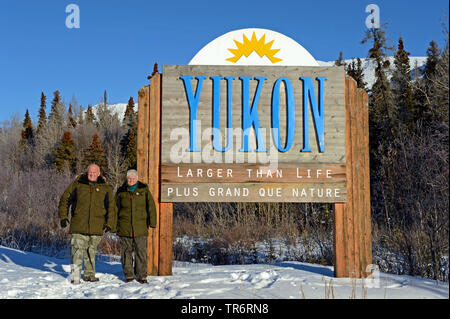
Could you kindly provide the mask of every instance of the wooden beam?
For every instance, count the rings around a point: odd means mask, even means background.
[[[154,190],[158,188],[158,185],[154,183],[154,179],[149,177],[149,163],[153,163],[149,159],[149,150],[151,146],[150,144],[154,144],[150,136],[151,134],[150,129],[152,126],[150,122],[152,118],[150,116],[151,107],[150,106],[150,86],[145,86],[139,90],[138,101],[138,125],[137,148],[137,167],[139,178],[142,182],[148,184],[150,191],[154,197]],[[151,275],[157,275],[157,270],[158,258],[157,254],[158,250],[157,241],[155,247],[154,234],[155,230],[150,227],[149,231],[147,247],[147,273]],[[157,215],[159,214],[159,205],[156,203],[159,198],[155,198],[155,200]]]
[[[155,203],[157,207],[157,227],[154,229],[150,229],[149,236],[149,240],[152,244],[151,251],[151,255],[149,259],[149,266],[152,275],[172,275],[172,261],[173,205],[172,203],[161,203],[161,195],[160,193],[161,179],[161,88],[162,74],[153,72],[150,82],[150,136],[148,156],[149,160],[148,164],[149,178],[152,193],[155,199]]]
[[[365,266],[372,264],[372,238],[371,221],[370,188],[370,169],[369,146],[369,119],[368,98],[368,94],[364,91],[361,90],[363,95],[361,108],[363,109],[363,129],[364,135],[363,146],[364,160],[363,164],[364,166],[363,170],[364,182],[363,190],[364,194],[364,208],[365,230],[365,240],[364,242],[366,254]],[[365,276],[370,275],[365,272]]]
[[[334,268],[334,273],[335,277],[346,277],[345,268],[346,248],[345,246],[346,242],[344,236],[345,232],[344,229],[344,203],[335,203],[334,206]]]
[[[365,248],[364,244],[365,236],[365,221],[363,189],[364,182],[363,169],[363,141],[364,137],[363,124],[362,95],[360,90],[355,87],[356,103],[355,105],[356,113],[357,153],[357,166],[356,170],[357,180],[357,202],[358,204],[356,212],[357,216],[357,242],[356,244],[359,248],[359,253],[357,257],[357,267],[358,278],[364,277],[365,269]]]
[[[148,122],[149,106],[149,86],[145,86],[139,90],[138,95],[138,112],[137,119],[138,123],[137,134],[137,168],[139,177],[142,182],[148,183],[148,175],[147,166],[145,165],[147,156],[148,144],[149,140],[148,125],[145,123]]]
[[[335,218],[334,223],[335,277],[353,277],[360,278],[368,275],[365,271],[368,264],[372,263],[371,243],[370,200],[370,180],[368,142],[368,96],[366,92],[357,88],[356,83],[352,78],[346,77],[345,83],[346,127],[345,137],[346,143],[347,203],[334,203]]]
[[[160,230],[159,245],[160,243],[159,258],[159,270],[158,274],[162,276],[172,275],[172,258],[173,230],[173,203],[161,203],[160,206],[160,225],[159,223]]]
[[[148,267],[151,275],[158,275],[159,265],[159,237],[160,205],[159,191],[160,187],[159,179],[160,173],[160,104],[158,76],[151,79],[150,83],[149,102],[150,106],[149,115],[149,129],[150,135],[148,151],[147,155],[148,159],[149,188],[153,196],[155,202],[157,219],[157,224],[156,228],[150,228],[148,238],[149,245],[148,256]]]

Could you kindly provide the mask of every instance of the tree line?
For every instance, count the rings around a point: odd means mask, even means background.
[[[66,107],[58,90],[53,93],[53,98],[50,103],[50,111],[47,117],[47,98],[43,91],[41,95],[37,123],[34,127],[27,108],[23,121],[19,139],[16,145],[10,145],[9,156],[2,157],[3,164],[12,168],[16,171],[27,171],[35,169],[52,169],[59,173],[67,172],[74,175],[83,173],[89,163],[97,163],[109,183],[116,189],[122,181],[126,170],[136,167],[137,123],[137,112],[133,98],[129,99],[123,119],[108,105],[106,90],[103,99],[97,106],[95,115],[91,105],[84,111],[82,106],[77,107],[76,99]]]
[[[369,125],[372,219],[376,262],[388,271],[448,280],[448,267],[449,163],[449,74],[448,31],[444,25],[444,33],[447,40],[444,48],[439,48],[435,41],[431,41],[426,52],[426,63],[422,69],[411,69],[407,47],[403,39],[399,38],[396,47],[389,47],[385,28],[373,29],[368,30],[361,43],[372,43],[367,56],[375,63],[375,81],[372,87],[367,88],[363,80],[363,72],[359,58],[348,65],[344,63],[341,53],[335,64],[345,66],[348,75],[354,78],[358,87],[367,91],[369,95]],[[393,66],[389,63],[388,54],[392,50],[394,54]],[[386,250],[390,254],[376,254]]]

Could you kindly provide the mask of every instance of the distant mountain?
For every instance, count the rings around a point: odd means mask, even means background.
[[[367,88],[371,88],[375,81],[375,64],[373,59],[365,58],[361,58],[363,72],[364,74],[364,80],[367,84]],[[427,57],[409,57],[410,61],[410,67],[412,71],[412,76],[415,77],[415,70],[418,69],[419,71],[419,76],[421,76],[424,66],[425,66]],[[320,66],[330,66],[334,65],[335,61],[323,62],[325,61],[318,61]],[[387,58],[389,59],[391,67],[392,71],[394,67],[394,57],[392,56]],[[353,60],[356,62],[356,58],[354,59],[350,59],[344,60],[345,63],[348,64],[352,63]],[[391,75],[389,73],[389,78]]]
[[[114,113],[112,114],[117,114],[120,121],[122,121],[123,120],[127,105],[127,103],[118,103],[116,104],[108,104],[108,108]],[[99,104],[92,106],[92,110],[95,116],[97,117],[97,110],[99,106]],[[134,109],[136,113],[138,109],[138,107],[137,102],[136,101]],[[86,112],[86,110],[84,110],[84,115]]]

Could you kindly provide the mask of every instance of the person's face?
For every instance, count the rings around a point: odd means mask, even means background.
[[[133,174],[132,174],[128,176],[127,179],[127,184],[130,186],[132,186],[136,184],[138,180],[138,178]]]
[[[93,165],[89,167],[88,172],[88,177],[89,181],[94,182],[96,182],[98,177],[100,176],[100,172],[99,168],[95,165]]]

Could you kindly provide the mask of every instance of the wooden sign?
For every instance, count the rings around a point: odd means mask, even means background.
[[[316,163],[316,176],[307,171],[310,163],[300,163],[283,164],[284,172],[271,171],[272,178],[281,178],[281,173],[286,183],[293,183],[297,177],[297,168],[305,180],[311,179],[320,184],[327,180],[327,169],[331,170],[330,174],[337,183],[346,181],[346,203],[334,202],[334,272],[336,277],[365,277],[370,274],[367,270],[372,262],[371,242],[370,191],[369,156],[368,97],[366,92],[356,87],[356,82],[347,76],[344,81],[345,85],[345,164]],[[149,228],[148,253],[148,275],[172,275],[172,240],[173,204],[169,202],[162,202],[161,183],[173,183],[172,179],[177,179],[177,174],[183,174],[186,184],[193,183],[200,186],[202,178],[209,178],[212,183],[229,182],[233,178],[233,185],[256,183],[262,178],[267,179],[268,171],[257,173],[248,177],[245,171],[235,175],[234,166],[244,165],[246,169],[254,170],[260,164],[230,163],[231,171],[222,164],[208,163],[207,169],[204,163],[181,163],[176,166],[166,164],[161,166],[161,152],[163,148],[161,134],[165,130],[161,126],[162,104],[161,92],[163,74],[156,73],[152,76],[150,85],[142,87],[139,93],[137,163],[140,179],[148,185],[154,197],[157,210],[157,228]],[[223,197],[227,195],[225,187],[218,195]],[[326,173],[317,175],[318,168]],[[273,195],[277,190],[271,190]],[[217,201],[223,201],[220,197]],[[325,148],[327,143],[325,138]]]
[[[346,75],[343,67],[319,67],[317,61],[300,45],[284,35],[265,29],[244,29],[233,31],[219,37],[200,50],[188,66],[164,65],[162,74],[158,72],[156,65],[149,84],[139,91],[137,154],[137,166],[140,179],[148,184],[156,203],[157,227],[149,229],[148,244],[148,273],[152,275],[172,275],[173,202],[334,202],[334,272],[336,277],[367,277],[372,261],[370,200],[368,95],[364,90],[358,89],[354,80]]]
[[[331,202],[347,202],[347,191],[345,149],[345,72],[343,67],[241,66],[200,66],[163,65],[161,111],[161,202]]]

